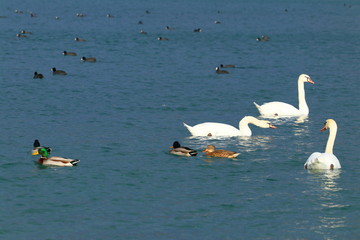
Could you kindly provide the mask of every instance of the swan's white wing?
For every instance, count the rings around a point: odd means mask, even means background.
[[[192,127],[188,125],[184,124],[184,125],[189,131],[193,136],[239,136],[240,134],[240,130],[230,125],[221,123],[206,122],[204,123],[198,124]]]
[[[283,102],[268,102],[270,103],[266,103],[260,106],[255,103],[254,103],[261,115],[274,117],[275,116],[297,116],[302,115],[300,111],[298,109],[291,105]]]
[[[330,153],[324,153],[314,152],[314,153],[310,155],[310,156],[304,165],[307,169],[330,169],[330,166],[333,165],[333,168],[336,169],[341,168],[340,162],[339,161],[335,155]]]

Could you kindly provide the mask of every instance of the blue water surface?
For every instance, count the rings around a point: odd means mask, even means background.
[[[0,152],[0,238],[9,240],[30,239],[292,239],[360,239],[359,147],[359,114],[360,4],[355,1],[291,1],[285,0],[257,1],[188,1],[117,1],[113,0],[91,1],[35,1],[3,0],[0,5],[0,99],[1,123]],[[306,98],[311,112],[307,118],[270,119],[277,129],[263,129],[252,126],[253,137],[212,138],[191,137],[181,122],[191,125],[211,121],[238,126],[239,120],[248,115],[259,117],[253,102],[283,101],[297,106],[297,77],[303,73],[308,74],[316,84],[305,84]],[[334,151],[342,166],[341,170],[312,172],[303,169],[303,165],[311,152],[324,151],[328,133],[319,131],[328,117],[337,120],[338,130]],[[79,166],[71,168],[42,167],[35,164],[31,151],[34,139],[39,139],[42,144],[53,148],[53,155],[81,159]],[[241,153],[237,159],[208,158],[201,152],[209,144]],[[199,151],[198,157],[188,158],[169,155],[169,148],[175,140]],[[221,64],[236,64],[226,75],[215,74],[215,67]],[[52,67],[67,71],[67,76],[51,75]],[[81,56],[98,58],[96,63],[80,62]],[[15,36],[22,30],[31,31],[24,39]],[[256,41],[262,34],[271,37],[266,43]],[[78,53],[75,57],[61,55],[64,50]],[[35,71],[44,74],[44,79],[32,79]],[[85,38],[87,42],[74,42],[75,37]],[[76,13],[84,13],[85,17],[77,17]],[[200,33],[194,32],[194,28],[202,28]],[[170,40],[157,41],[160,36]],[[14,10],[23,10],[21,15]],[[166,25],[175,29],[166,30]],[[149,34],[140,34],[141,29]]]

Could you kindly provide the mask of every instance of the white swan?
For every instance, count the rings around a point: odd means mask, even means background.
[[[194,126],[190,126],[183,122],[184,125],[193,136],[217,136],[215,137],[221,136],[225,137],[236,136],[251,136],[252,132],[248,125],[250,123],[262,128],[277,128],[269,122],[265,120],[260,120],[254,117],[250,116],[245,116],[239,123],[239,129],[227,124],[210,122],[201,123]]]
[[[337,132],[337,126],[336,122],[332,119],[327,119],[324,126],[320,131],[324,131],[329,128],[329,135],[328,140],[326,146],[325,153],[321,153],[317,152],[312,153],[304,165],[305,170],[306,169],[336,169],[341,168],[340,162],[337,158],[333,153],[333,148]]]
[[[306,102],[305,97],[304,83],[307,82],[314,84],[315,84],[308,75],[304,74],[301,74],[298,79],[298,91],[299,109],[298,109],[291,105],[283,102],[272,102],[266,103],[260,106],[254,102],[255,105],[259,111],[261,115],[266,116],[274,117],[279,116],[295,116],[308,115],[309,113],[309,109]]]

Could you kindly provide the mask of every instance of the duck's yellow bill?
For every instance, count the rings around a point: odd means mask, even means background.
[[[39,154],[37,150],[32,150],[32,155],[38,155]]]

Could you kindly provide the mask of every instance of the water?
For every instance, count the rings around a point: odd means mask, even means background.
[[[0,239],[319,239],[356,239],[360,238],[358,173],[359,169],[359,97],[358,70],[360,20],[358,3],[350,2],[345,7],[342,1],[308,1],[304,3],[289,1],[171,1],[44,1],[1,1],[0,24],[0,68],[1,90],[0,186],[1,192]],[[260,103],[276,100],[297,105],[296,79],[300,73],[308,73],[317,84],[304,86],[311,115],[305,119],[272,119],[277,130],[252,127],[253,138],[191,138],[181,122],[192,125],[208,121],[222,122],[236,126],[244,115],[258,116],[258,112],[252,102]],[[328,134],[319,132],[327,118],[336,119],[339,128],[334,151],[344,168],[335,171],[309,172],[303,169],[303,164],[312,152],[324,150]],[[35,164],[29,150],[37,137],[42,144],[52,146],[54,155],[81,159],[79,166],[72,168],[42,168]],[[169,155],[168,150],[174,139],[201,152],[208,144],[242,153],[236,160],[206,158],[202,153],[193,159]],[[220,64],[237,64],[228,75],[215,75],[215,67]],[[68,76],[51,76],[51,67],[68,71]],[[18,38],[14,35],[23,29],[33,32],[26,38]],[[95,64],[79,62],[82,56],[98,58]],[[269,34],[270,42],[255,42],[256,37]],[[64,50],[78,52],[78,57],[62,56]],[[32,79],[34,70],[45,75],[44,79]],[[34,11],[39,16],[31,19],[27,11]],[[156,41],[158,36],[168,37],[170,41]],[[85,38],[86,42],[73,42],[74,37]],[[86,13],[87,17],[77,18],[75,13]],[[25,14],[14,14],[15,9],[23,10]],[[148,31],[147,35],[138,34],[141,29]],[[167,25],[176,28],[170,31],[164,29]],[[200,26],[202,33],[192,32]],[[105,18],[110,12],[115,18]]]

